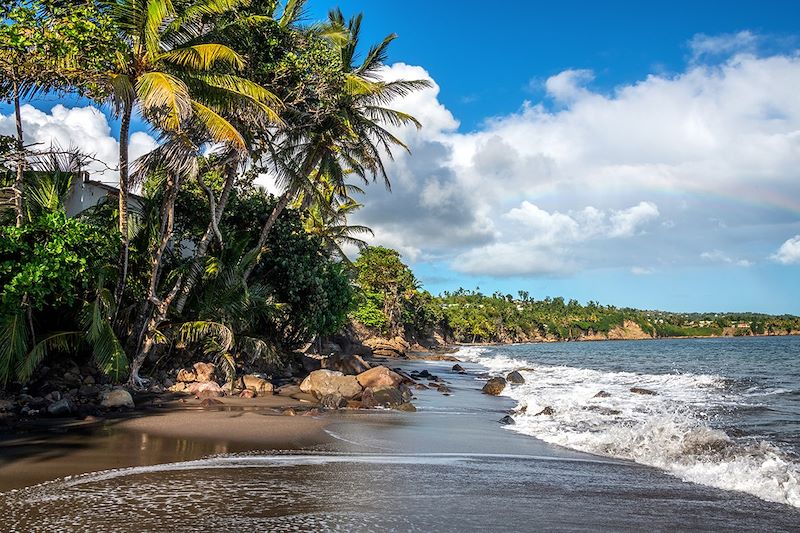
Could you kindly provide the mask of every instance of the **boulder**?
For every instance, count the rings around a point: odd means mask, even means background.
[[[240,388],[252,390],[260,395],[272,395],[274,387],[271,382],[257,375],[244,375],[240,381]]]
[[[210,382],[215,381],[216,366],[211,363],[198,362],[193,365],[196,377],[196,381],[201,382]]]
[[[246,398],[250,399],[255,398],[256,394],[253,390],[247,389],[242,391],[239,395],[240,398]]]
[[[350,400],[346,402],[346,406],[344,406],[348,409],[362,409],[363,405],[361,401],[354,400]]]
[[[96,385],[88,384],[80,387],[79,392],[78,390],[78,395],[85,398],[91,398],[96,397],[99,393],[99,389]]]
[[[351,399],[362,391],[362,388],[355,376],[347,376],[337,371],[323,369],[315,371],[309,374],[300,385],[300,391],[314,395],[317,398],[322,398],[330,394],[339,393],[344,399]]]
[[[645,395],[649,395],[653,396],[658,394],[658,393],[649,389],[637,387],[632,387],[629,391],[636,394]]]
[[[317,403],[318,399],[316,396],[310,393],[300,392],[291,395],[290,397],[301,402],[308,403]]]
[[[421,383],[417,383],[413,386],[418,390],[426,390],[430,388],[426,385]]]
[[[14,410],[14,406],[15,406],[14,402],[10,400],[0,400],[0,412],[5,412]]]
[[[358,355],[334,354],[324,360],[324,367],[328,369],[341,372],[346,375],[357,375],[369,370],[371,367],[363,358]]]
[[[437,391],[441,393],[448,394],[452,392],[453,391],[446,386],[444,385],[440,385],[437,387]]]
[[[506,385],[506,380],[501,377],[494,377],[489,379],[482,389],[483,393],[496,396],[502,393]]]
[[[296,412],[295,410],[291,408],[287,408],[281,413],[285,416],[296,416]]]
[[[65,398],[52,403],[47,407],[47,411],[49,415],[54,416],[67,416],[73,413],[75,409],[74,404],[69,399]]]
[[[407,412],[416,412],[417,410],[415,406],[412,403],[408,402],[399,405],[394,408],[397,410]]]
[[[184,369],[179,370],[176,377],[177,382],[183,382],[188,383],[196,381],[196,375],[194,371],[189,369]]]
[[[320,399],[320,407],[326,409],[337,409],[346,405],[348,401],[344,399],[341,394],[337,393],[332,393],[324,396]]]
[[[101,401],[101,406],[108,408],[132,408],[135,406],[131,394],[126,390],[122,388],[115,388],[102,394]]]
[[[189,393],[194,394],[197,398],[202,399],[212,397],[220,397],[224,396],[224,391],[216,382],[210,381],[212,382],[197,382],[192,384],[187,390]]]
[[[312,372],[321,369],[322,358],[318,356],[312,356],[304,353],[301,357],[301,361],[303,369],[307,372]]]
[[[376,404],[386,407],[396,407],[406,402],[401,391],[396,388],[383,388],[381,389],[371,389],[374,400]],[[363,403],[363,396],[362,401]]]
[[[597,398],[604,398],[609,397],[612,395],[611,394],[603,390],[601,390],[592,397]]]
[[[546,406],[546,407],[535,415],[536,416],[544,415],[551,416],[555,414],[555,412],[552,407],[548,406]]]
[[[402,376],[384,366],[377,366],[356,376],[358,383],[365,388],[369,387],[377,390],[382,388],[397,387],[404,381]]]
[[[506,376],[506,380],[510,383],[515,384],[524,384],[526,379],[522,376],[520,372],[515,370],[511,372]]]
[[[509,415],[507,415],[500,419],[499,422],[500,424],[507,425],[514,425],[515,423],[514,419]]]
[[[462,374],[466,372],[464,368],[459,364],[456,364],[452,366],[452,371]]]
[[[395,337],[391,339],[386,339],[375,337],[363,341],[363,344],[369,348],[371,348],[374,356],[385,357],[404,357],[410,348],[410,344],[401,337]]]

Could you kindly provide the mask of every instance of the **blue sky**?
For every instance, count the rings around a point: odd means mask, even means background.
[[[375,228],[375,243],[396,247],[431,292],[480,287],[483,292],[528,290],[534,297],[561,296],[617,305],[680,311],[756,311],[800,314],[800,55],[800,4],[796,2],[515,2],[494,13],[486,2],[340,1],[345,15],[364,11],[363,41],[376,42],[392,31],[399,35],[391,49],[386,78],[428,78],[437,86],[395,104],[417,116],[426,124],[421,132],[403,130],[413,155],[399,155],[391,167],[393,194],[371,185],[356,221]],[[86,107],[86,102],[48,97],[26,111],[27,129],[37,139],[68,139],[113,162],[117,125],[106,115]],[[155,142],[142,130],[134,137],[134,153],[145,153]],[[331,4],[312,0],[308,20],[323,18]],[[7,105],[0,108],[0,133],[12,129]]]

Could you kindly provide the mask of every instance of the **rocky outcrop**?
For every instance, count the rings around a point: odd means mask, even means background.
[[[402,376],[384,366],[378,366],[359,374],[356,378],[359,384],[364,388],[368,388],[379,389],[393,387],[397,387],[405,380]]]
[[[502,393],[506,385],[506,380],[501,377],[495,377],[490,379],[489,379],[482,389],[483,393],[496,396]]]
[[[372,349],[373,356],[384,357],[405,357],[410,348],[410,344],[404,339],[400,337],[395,337],[391,339],[386,339],[375,337],[364,340],[363,345],[364,345]]]
[[[551,416],[555,414],[555,412],[553,408],[549,406],[546,406],[546,407],[536,414],[535,416]]]
[[[176,377],[176,382],[181,382],[188,383],[196,381],[196,375],[194,371],[189,369],[184,369],[179,370]]]
[[[597,398],[604,398],[609,397],[612,395],[611,394],[603,390],[601,390],[592,397]]]
[[[465,369],[459,364],[455,364],[452,368],[452,371],[457,373],[462,374],[466,373]]]
[[[131,394],[126,390],[122,388],[116,388],[103,393],[101,400],[101,406],[108,408],[133,408],[135,405]]]
[[[310,373],[303,381],[300,385],[300,391],[311,394],[319,399],[331,394],[339,393],[343,398],[350,399],[361,393],[362,389],[355,376],[349,376],[337,371],[322,369]]]
[[[631,387],[630,392],[637,394],[654,396],[658,394],[658,393],[652,390],[644,388],[638,387]]]
[[[186,391],[194,395],[199,399],[218,397],[224,396],[224,391],[217,383],[212,381],[213,382],[194,382]]]

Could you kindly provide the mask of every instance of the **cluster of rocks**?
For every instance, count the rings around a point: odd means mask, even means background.
[[[217,370],[215,364],[204,362],[199,362],[194,364],[192,368],[178,369],[176,376],[176,383],[168,388],[169,391],[190,394],[201,400],[210,400],[225,396],[238,396],[244,398],[253,398],[259,396],[271,396],[274,392],[274,388],[269,376],[257,374],[248,374],[226,382],[222,387],[217,381]],[[206,402],[211,406],[219,402]]]
[[[80,366],[73,361],[67,360],[55,363],[52,367],[42,366],[28,385],[20,389],[16,395],[0,400],[0,417],[10,423],[11,419],[21,418],[52,417],[77,417],[96,416],[113,409],[128,409],[134,407],[134,400],[130,393],[123,388],[113,386],[108,378],[93,367],[86,365]]]
[[[413,395],[408,385],[415,383],[409,376],[403,375],[384,366],[375,366],[357,374],[346,374],[338,370],[322,369],[311,372],[301,383],[299,387],[300,391],[310,395],[320,403],[321,407],[328,409],[348,408],[355,409],[368,409],[380,407],[409,411],[417,410],[411,402]]]

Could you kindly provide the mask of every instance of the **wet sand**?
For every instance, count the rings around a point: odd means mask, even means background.
[[[797,531],[800,511],[745,495],[687,483],[652,468],[563,449],[505,429],[497,422],[514,404],[507,398],[486,396],[479,393],[481,367],[462,362],[471,374],[461,375],[450,372],[451,362],[403,361],[403,368],[426,368],[446,379],[454,394],[447,397],[434,390],[417,391],[417,414],[392,411],[339,411],[314,418],[275,415],[277,406],[262,406],[252,411],[237,404],[201,412],[191,407],[90,429],[83,440],[69,434],[51,438],[48,442],[83,442],[74,449],[51,446],[60,456],[23,457],[0,466],[0,479],[4,484],[31,485],[20,477],[25,469],[9,465],[23,460],[26,468],[48,465],[50,480],[75,473],[133,466],[122,470],[81,476],[0,495],[0,525],[21,530],[79,530],[158,531],[173,523],[185,530],[396,530],[400,531],[535,530],[682,530]],[[282,442],[273,436],[293,434]]]

